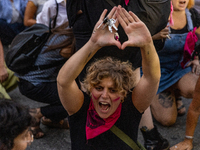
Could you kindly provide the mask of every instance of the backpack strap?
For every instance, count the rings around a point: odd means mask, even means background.
[[[53,27],[51,27],[52,18],[50,18],[49,25],[49,32],[51,35],[51,29],[54,28],[55,28],[58,14],[58,9],[59,9],[58,5],[57,0],[55,0],[56,4],[56,14],[54,19],[53,20]]]
[[[137,144],[126,134],[116,126],[114,125],[113,125],[110,130],[119,138],[134,150],[146,150],[138,141]]]
[[[105,0],[113,7],[117,5],[111,0]]]
[[[53,28],[55,28],[56,24],[56,22],[58,14],[58,7],[59,9],[58,5],[57,0],[55,0],[56,4],[56,15],[54,19]]]

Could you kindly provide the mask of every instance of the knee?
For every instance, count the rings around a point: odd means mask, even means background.
[[[182,96],[186,98],[193,98],[193,96],[195,88],[192,88],[184,92],[184,94]]]
[[[177,114],[176,116],[174,114],[173,116],[169,116],[163,117],[159,119],[156,120],[162,125],[168,127],[174,125],[176,121],[177,117],[176,118]]]

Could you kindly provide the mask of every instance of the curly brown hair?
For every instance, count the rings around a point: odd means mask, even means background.
[[[135,86],[135,81],[136,77],[133,69],[131,63],[127,62],[123,62],[119,60],[116,60],[110,57],[108,57],[96,61],[91,64],[87,69],[87,74],[83,82],[83,85],[86,90],[86,91],[90,96],[90,92],[92,88],[101,83],[102,79],[110,77],[113,81],[115,86],[119,93],[126,97],[127,93]]]

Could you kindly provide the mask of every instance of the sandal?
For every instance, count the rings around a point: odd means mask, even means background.
[[[34,120],[33,119],[33,124],[31,126],[31,130],[35,139],[38,139],[43,137],[44,135],[44,133],[40,127],[40,119],[37,119],[33,116],[37,114],[37,109],[35,108],[31,108],[30,110],[29,108],[29,113],[30,113]]]
[[[35,128],[31,127],[31,130],[34,137],[34,139],[38,139],[44,137],[45,134],[44,133],[40,127],[33,127]]]
[[[69,123],[67,118],[64,119],[58,122],[51,121],[51,120],[45,117],[42,117],[41,122],[42,124],[53,128],[68,129],[69,129]]]
[[[178,116],[182,116],[186,113],[186,109],[182,101],[182,98],[180,97],[176,99],[177,110]]]

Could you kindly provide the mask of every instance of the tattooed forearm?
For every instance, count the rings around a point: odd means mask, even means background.
[[[90,60],[91,54],[91,52],[90,52],[85,60],[84,64],[85,63],[86,63]]]
[[[169,91],[165,92],[163,92],[159,94],[159,96],[158,100],[161,105],[165,108],[167,108],[172,107],[174,98],[173,97],[172,93]]]

